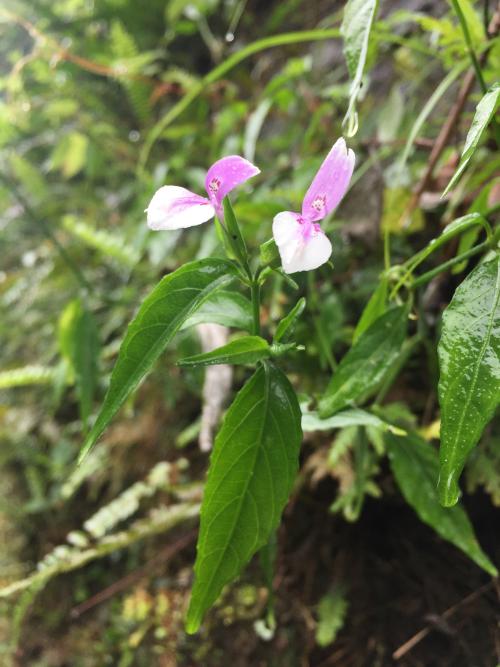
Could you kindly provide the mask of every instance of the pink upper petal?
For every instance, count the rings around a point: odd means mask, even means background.
[[[348,150],[344,138],[339,138],[332,148],[317,172],[304,198],[302,208],[302,216],[306,219],[312,221],[320,220],[337,207],[347,190],[354,168],[355,157],[352,149]]]
[[[237,155],[222,158],[216,162],[209,168],[205,181],[205,187],[210,199],[217,209],[221,210],[220,207],[224,198],[233,188],[261,172],[258,168],[247,160]]]
[[[154,230],[171,230],[185,228],[201,224],[214,217],[215,211],[209,200],[179,186],[163,186],[154,195],[147,209],[147,222],[149,227]]]

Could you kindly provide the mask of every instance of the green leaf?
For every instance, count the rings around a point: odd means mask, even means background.
[[[306,305],[306,299],[302,296],[292,309],[279,323],[274,336],[274,342],[278,343],[282,338],[286,340],[292,329],[296,321],[303,312]]]
[[[338,633],[344,624],[348,605],[343,588],[338,585],[335,589],[323,596],[318,605],[318,624],[316,630],[316,641],[319,646],[324,647],[331,645],[335,640]]]
[[[457,170],[443,193],[443,197],[454,187],[462,175],[474,153],[481,138],[484,132],[494,115],[500,99],[500,83],[494,83],[478,103],[472,123],[466,138],[465,144]]]
[[[183,324],[181,330],[203,323],[214,323],[250,332],[253,326],[252,313],[252,308],[250,300],[241,294],[237,292],[221,289],[211,295]]]
[[[18,181],[22,184],[23,188],[37,201],[42,201],[48,197],[49,189],[44,177],[42,169],[37,165],[32,164],[28,159],[19,153],[13,152],[9,157],[9,163],[13,173]]]
[[[65,215],[62,221],[64,229],[90,247],[95,249],[102,253],[105,257],[110,257],[122,264],[128,267],[136,266],[141,256],[136,249],[127,243],[123,237],[115,231],[112,233],[94,227],[78,219],[72,215]]]
[[[157,359],[185,320],[193,314],[213,292],[231,282],[235,276],[235,266],[228,261],[217,259],[206,259],[189,263],[162,279],[143,302],[136,316],[129,325],[120,349],[119,355],[111,376],[110,385],[97,419],[80,453],[79,463],[90,450],[126,399],[136,388],[151,369]]]
[[[278,248],[273,238],[260,245],[259,252],[260,250],[260,263],[264,266],[271,266],[278,267],[281,262]]]
[[[367,411],[356,408],[343,411],[331,417],[322,420],[315,411],[302,413],[302,428],[304,432],[327,431],[354,426],[370,426],[378,428],[384,431],[390,431],[404,436],[405,431],[393,425],[373,414]]]
[[[98,380],[98,363],[100,352],[100,344],[97,326],[93,317],[80,300],[76,299],[68,304],[61,316],[59,323],[59,343],[62,355],[66,360],[74,373],[79,401],[80,415],[85,427],[92,409],[93,400]]]
[[[228,233],[231,246],[235,254],[240,260],[244,266],[248,266],[248,251],[238,223],[229,199],[227,196],[223,199],[224,217],[224,222],[227,228]]]
[[[442,424],[441,431],[439,492],[441,501],[446,506],[454,505],[459,497],[458,480],[468,455],[478,441],[486,424],[490,421],[500,400],[500,257],[475,268],[457,289],[443,316],[442,333],[438,348],[440,370],[439,391]]]
[[[390,310],[379,318],[364,332],[342,360],[333,376],[319,405],[319,413],[322,418],[326,418],[357,401],[364,400],[376,390],[399,355],[406,335],[407,328],[408,310],[407,306],[400,306]]]
[[[386,439],[391,467],[395,478],[406,501],[412,506],[422,521],[432,527],[441,537],[455,545],[477,564],[493,576],[497,576],[497,570],[482,550],[474,534],[473,528],[463,507],[459,505],[445,509],[439,503],[436,491],[439,464],[437,452],[427,443],[415,434],[403,438],[387,433]]]
[[[60,169],[63,175],[66,179],[70,179],[83,169],[86,163],[89,143],[88,137],[77,131],[68,134],[64,134],[52,154],[51,163],[52,168]]]
[[[272,100],[268,98],[264,98],[250,115],[246,125],[244,139],[244,157],[251,162],[253,162],[255,157],[255,150],[260,133],[266,117],[272,106]]]
[[[377,0],[349,0],[345,6],[341,30],[344,42],[344,55],[351,80],[349,104],[344,122],[353,117],[358,96],[361,89],[363,75],[367,58],[370,33],[374,20],[378,4]]]
[[[205,613],[213,604],[226,584],[235,579],[253,554],[266,544],[279,522],[282,511],[289,497],[298,467],[298,457],[302,434],[300,423],[300,409],[292,387],[284,374],[271,364],[266,364],[258,369],[239,393],[227,413],[220,431],[215,441],[201,512],[201,520],[195,569],[196,576],[186,623],[187,633],[197,632]]]
[[[434,252],[447,243],[453,238],[481,225],[485,231],[488,238],[491,236],[491,228],[487,220],[477,212],[473,212],[456,219],[447,225],[439,236],[433,239],[420,251],[404,264],[410,274],[412,272]]]
[[[263,359],[269,357],[271,353],[271,349],[267,341],[258,336],[245,336],[234,340],[223,346],[212,351],[188,357],[177,362],[178,365],[183,367],[200,366],[206,366],[220,364],[230,364],[235,365],[254,364]]]
[[[354,331],[353,338],[353,343],[356,343],[363,332],[377,319],[386,311],[387,302],[388,284],[387,279],[383,277],[367,303],[359,320]]]
[[[0,371],[0,389],[4,389],[32,385],[54,384],[57,378],[57,368],[35,365],[27,365],[29,366]]]

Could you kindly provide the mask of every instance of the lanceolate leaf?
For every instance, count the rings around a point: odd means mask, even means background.
[[[266,364],[258,369],[239,393],[228,411],[215,442],[201,512],[201,521],[195,569],[196,576],[185,629],[190,633],[197,631],[205,613],[213,604],[226,584],[235,579],[252,555],[267,543],[269,537],[278,524],[292,487],[298,466],[298,456],[302,435],[300,424],[300,409],[292,387],[282,372],[271,364]]]
[[[91,411],[94,394],[98,378],[98,361],[100,350],[99,338],[96,324],[92,315],[84,306],[80,300],[76,299],[68,304],[61,317],[59,324],[59,341],[61,352],[74,373],[78,395],[81,418],[85,426]]]
[[[341,30],[344,40],[344,53],[351,80],[349,104],[346,119],[353,115],[356,103],[361,87],[363,74],[367,58],[369,38],[377,7],[377,0],[349,0],[345,7]]]
[[[438,473],[438,456],[436,451],[427,443],[414,433],[404,438],[388,433],[385,437],[388,447],[389,457],[394,476],[406,501],[412,506],[422,521],[432,527],[439,535],[459,548],[478,565],[492,575],[497,576],[497,570],[478,544],[473,528],[464,509],[459,505],[445,509],[439,503],[436,491],[436,485]]]
[[[480,265],[459,286],[443,316],[442,333],[438,348],[440,369],[439,398],[442,419],[441,434],[439,489],[441,502],[447,506],[455,504],[459,495],[458,480],[468,455],[478,441],[486,424],[490,421],[500,400],[500,259],[498,255],[494,260]]]
[[[387,372],[398,357],[405,338],[407,328],[408,310],[406,306],[400,306],[392,309],[380,317],[364,332],[342,360],[334,375],[319,405],[319,414],[323,419],[354,403],[365,399],[375,391],[379,386]]]
[[[423,250],[416,254],[408,264],[413,270],[425,260],[430,255],[457,235],[463,234],[472,228],[481,226],[486,231],[487,235],[491,234],[491,229],[485,218],[477,212],[473,212],[459,218],[448,224],[437,238],[431,240]]]
[[[231,263],[220,259],[206,259],[189,263],[162,279],[143,302],[136,316],[130,324],[120,349],[119,355],[111,376],[110,385],[100,412],[80,454],[79,461],[85,456],[97,440],[126,399],[151,369],[154,363],[185,320],[195,312],[214,291],[228,284],[235,277],[235,269]]]
[[[269,345],[266,340],[258,336],[246,336],[234,340],[223,346],[209,352],[196,355],[178,361],[178,366],[204,366],[220,364],[253,364],[261,360],[270,356],[271,350]]]
[[[204,303],[185,321],[181,327],[183,329],[203,323],[214,323],[246,331],[251,331],[253,323],[251,302],[244,296],[238,292],[220,289],[210,295]]]
[[[444,192],[443,196],[447,194],[456,184],[462,175],[475,151],[483,133],[494,115],[500,99],[500,83],[495,83],[486,93],[478,104],[470,129],[467,135],[465,144],[457,170]]]
[[[291,332],[296,321],[300,316],[305,308],[306,302],[305,298],[303,297],[299,299],[299,300],[289,313],[279,323],[273,340],[277,343],[282,340],[286,340]]]
[[[387,302],[388,282],[386,278],[382,278],[379,284],[369,300],[356,326],[353,336],[353,343],[355,343],[364,331],[377,319],[385,312]]]
[[[380,429],[384,431],[388,430],[398,434],[405,434],[405,431],[393,425],[374,414],[358,408],[355,408],[343,411],[331,417],[324,419],[320,419],[316,412],[307,412],[302,414],[302,428],[304,432],[327,431],[354,426],[371,426]]]

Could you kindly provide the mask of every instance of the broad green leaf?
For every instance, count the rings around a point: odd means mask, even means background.
[[[443,197],[454,187],[462,175],[474,153],[481,138],[484,132],[494,115],[500,99],[500,83],[494,83],[478,103],[472,123],[466,138],[465,144],[457,170],[443,193]]]
[[[442,333],[438,348],[440,375],[438,392],[441,411],[441,436],[439,490],[441,502],[447,506],[455,505],[459,495],[458,480],[468,455],[478,441],[486,424],[490,421],[500,400],[500,259],[498,255],[494,260],[480,265],[473,270],[457,289],[443,316]]]
[[[353,343],[355,343],[363,332],[377,319],[386,311],[387,304],[388,282],[386,278],[382,278],[379,284],[373,293],[363,311],[354,331],[353,338]]]
[[[81,300],[77,299],[68,304],[61,316],[59,323],[59,343],[62,354],[72,370],[75,378],[82,422],[86,425],[91,412],[94,395],[98,380],[98,363],[100,352],[100,344],[97,326],[91,313],[86,309]]]
[[[244,296],[237,292],[221,289],[210,296],[182,325],[181,330],[203,323],[214,323],[229,327],[235,328],[250,332],[253,324],[251,302]]]
[[[302,296],[292,309],[279,323],[274,338],[274,342],[278,343],[280,341],[287,338],[293,328],[296,321],[300,316],[304,310],[306,303],[306,299]]]
[[[197,632],[205,613],[214,603],[225,585],[235,579],[254,553],[264,546],[277,526],[283,509],[289,497],[298,467],[298,457],[302,434],[300,423],[300,409],[291,385],[284,374],[271,364],[266,364],[258,369],[239,393],[227,413],[214,445],[202,507],[195,571],[196,576],[186,622],[187,633]]]
[[[319,405],[319,413],[321,418],[326,418],[357,401],[364,400],[378,388],[384,377],[400,353],[405,337],[407,328],[408,310],[407,306],[400,306],[390,310],[379,318],[364,332],[342,360],[333,376]]]
[[[95,443],[126,399],[136,388],[151,369],[154,363],[185,320],[193,314],[213,292],[226,285],[235,278],[234,265],[227,261],[218,259],[206,259],[189,263],[161,280],[143,302],[136,316],[129,325],[120,349],[119,355],[111,376],[110,385],[97,419],[80,453],[80,462]]]
[[[351,79],[350,96],[345,122],[354,115],[356,103],[361,87],[363,74],[367,58],[369,39],[378,4],[378,0],[349,0],[345,6],[341,30],[344,42],[344,54]]]
[[[422,521],[432,527],[439,535],[459,548],[478,565],[492,575],[496,577],[497,571],[478,543],[471,524],[465,511],[460,504],[450,508],[443,508],[439,503],[436,491],[439,464],[436,450],[414,433],[403,438],[392,434],[385,435],[392,471],[405,500],[411,505]]]
[[[206,366],[220,364],[230,364],[235,365],[254,364],[263,359],[269,357],[271,353],[271,349],[267,341],[258,336],[245,336],[234,340],[223,346],[212,351],[188,357],[177,362],[179,366],[187,367],[194,366]]]
[[[331,417],[322,420],[315,411],[302,413],[302,428],[304,432],[327,431],[354,426],[370,426],[378,428],[384,431],[390,431],[402,435],[406,432],[373,414],[367,411],[356,408],[343,411]]]

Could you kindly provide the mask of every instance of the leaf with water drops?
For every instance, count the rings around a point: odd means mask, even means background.
[[[469,519],[463,507],[459,505],[446,509],[441,506],[437,497],[436,486],[439,465],[437,451],[428,443],[415,434],[400,437],[392,433],[386,433],[385,437],[392,471],[403,496],[422,521],[432,527],[440,536],[460,549],[480,567],[493,576],[497,575],[496,568],[480,547]]]
[[[300,408],[293,390],[285,375],[273,365],[266,363],[257,370],[239,393],[227,413],[214,445],[202,507],[195,571],[196,576],[186,623],[187,632],[193,633],[197,631],[206,612],[214,603],[225,585],[235,579],[254,553],[264,546],[277,526],[293,485],[298,466],[298,454],[302,437]]]
[[[471,126],[469,130],[461,157],[459,165],[453,177],[444,191],[443,196],[447,194],[456,184],[461,177],[474,153],[485,130],[494,116],[496,110],[500,99],[500,83],[495,83],[485,94],[478,104],[476,110]]]
[[[479,265],[458,287],[451,302],[443,314],[442,333],[438,348],[440,371],[439,390],[439,401],[441,409],[441,434],[439,492],[441,502],[446,506],[452,506],[457,502],[459,495],[458,480],[470,452],[477,443],[486,425],[491,419],[500,400],[500,256],[493,260]]]

